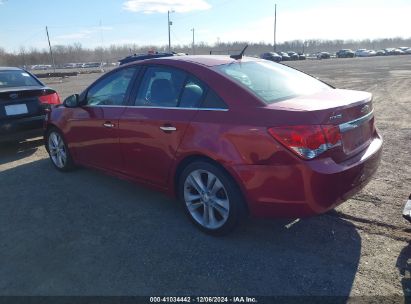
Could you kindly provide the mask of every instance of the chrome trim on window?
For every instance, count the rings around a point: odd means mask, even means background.
[[[113,105],[87,105],[83,107],[94,107],[113,108],[133,108],[152,109],[159,109],[178,110],[190,110],[209,111],[221,111],[226,112],[230,110],[228,109],[214,108],[195,108],[175,107],[170,107],[150,106],[131,106]]]
[[[371,112],[364,116],[357,119],[353,120],[349,122],[343,123],[339,125],[340,132],[343,133],[356,128],[360,126],[362,124],[368,121],[373,118],[373,111],[371,111]]]

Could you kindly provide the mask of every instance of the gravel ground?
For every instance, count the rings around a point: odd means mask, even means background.
[[[385,139],[382,163],[375,177],[364,190],[332,212],[288,225],[288,221],[250,219],[246,226],[223,238],[214,238],[198,232],[185,217],[180,206],[173,200],[163,195],[91,170],[81,169],[68,174],[62,174],[53,169],[40,139],[0,146],[0,295],[275,295],[397,296],[397,300],[411,292],[410,274],[403,271],[411,257],[411,227],[400,217],[403,205],[411,190],[411,125],[409,121],[411,88],[411,56],[363,58],[292,62],[288,64],[341,88],[364,90],[373,93],[377,125]],[[85,88],[100,75],[87,74],[61,80],[45,80],[64,98]]]

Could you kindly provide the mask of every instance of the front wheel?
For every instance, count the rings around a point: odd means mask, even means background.
[[[74,168],[74,165],[70,155],[69,151],[60,131],[52,127],[47,133],[46,139],[47,149],[51,160],[53,164],[58,170],[63,171],[68,171]]]
[[[184,205],[186,212],[194,224],[204,232],[215,235],[220,235],[228,233],[240,223],[245,216],[246,211],[244,199],[233,179],[223,170],[217,166],[207,162],[199,161],[190,164],[185,168],[180,177],[179,182],[179,196]]]

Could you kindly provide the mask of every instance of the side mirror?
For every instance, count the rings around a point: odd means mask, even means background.
[[[72,108],[79,107],[80,105],[80,99],[78,94],[75,94],[68,97],[64,100],[63,104],[65,107]]]

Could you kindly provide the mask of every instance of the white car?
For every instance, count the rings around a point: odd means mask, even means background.
[[[376,52],[372,50],[360,49],[359,49],[355,52],[355,56],[358,57],[367,57],[376,56]]]
[[[411,195],[410,195],[407,202],[406,202],[405,206],[403,210],[403,217],[409,221],[411,222]]]

